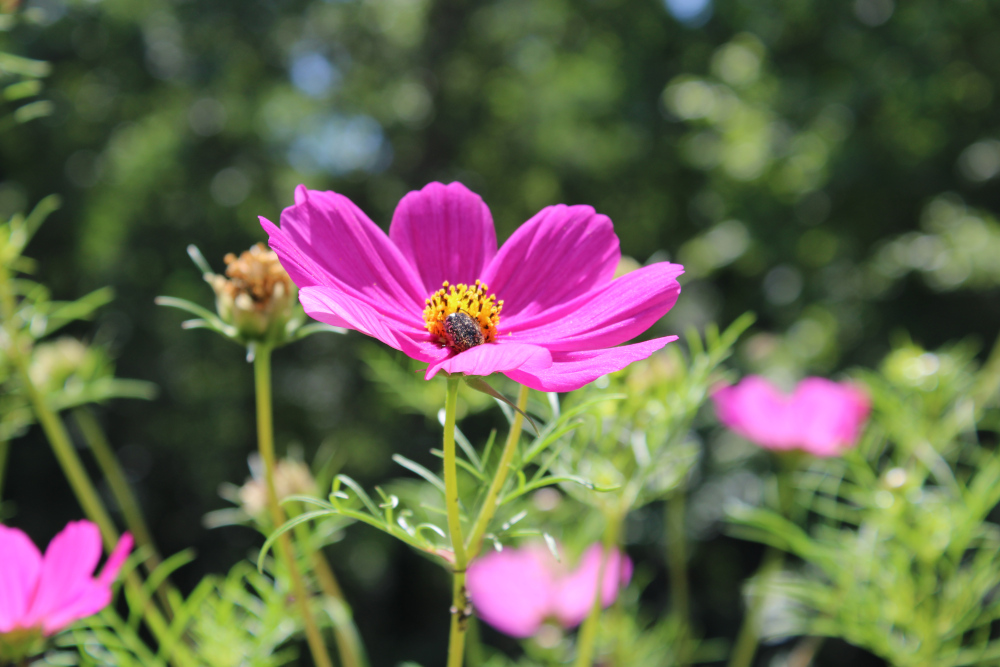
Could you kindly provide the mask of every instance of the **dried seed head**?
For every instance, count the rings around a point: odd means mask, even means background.
[[[280,331],[292,316],[297,294],[297,288],[281,265],[276,254],[260,242],[238,256],[232,253],[227,254],[224,259],[227,266],[224,276],[210,273],[206,278],[215,291],[217,299],[217,309],[221,318],[236,327],[245,338],[252,339],[266,338]]]

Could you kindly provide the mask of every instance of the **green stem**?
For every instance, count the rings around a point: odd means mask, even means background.
[[[446,412],[443,439],[445,495],[449,531],[454,553],[453,604],[451,610],[451,619],[447,667],[461,667],[463,663],[466,630],[470,613],[465,585],[467,560],[461,526],[457,474],[455,436],[455,428],[459,375],[448,376],[447,396],[445,408]]]
[[[592,667],[595,648],[597,632],[603,610],[602,590],[606,569],[613,549],[617,549],[623,515],[620,511],[609,518],[602,542],[604,552],[599,570],[596,584],[594,601],[591,610],[580,631],[577,643],[577,657],[574,663],[574,667]]]
[[[729,660],[728,667],[751,667],[758,645],[760,636],[760,622],[765,596],[761,590],[751,599]],[[786,518],[791,519],[791,515],[794,510],[794,488],[791,483],[795,468],[795,458],[778,456],[779,471],[776,478],[779,512]],[[754,578],[759,581],[763,581],[783,566],[784,552],[769,546]]]
[[[522,413],[526,410],[529,391],[528,386],[521,386],[519,392],[514,419],[492,481],[466,544],[467,556],[469,561],[475,558],[481,550],[483,537],[499,506],[501,492],[506,481],[514,455],[517,451],[517,447],[523,427],[524,417]]]
[[[677,648],[678,663],[679,667],[684,667],[687,660],[687,641],[690,635],[690,616],[689,589],[687,573],[687,552],[685,522],[685,491],[682,487],[668,499],[666,505],[666,524],[668,556],[668,566],[670,575],[672,610],[680,625],[680,644]]]
[[[122,512],[125,522],[139,546],[145,548],[149,555],[143,564],[148,573],[152,573],[162,561],[141,511],[140,506],[128,483],[123,470],[98,422],[86,408],[77,408],[73,413],[73,417],[99,465],[115,499]],[[166,579],[157,589],[157,595],[168,617],[173,616],[168,590],[172,588]]]
[[[7,268],[0,266],[0,312],[6,332],[7,344],[6,352],[16,368],[22,387],[57,459],[86,516],[97,525],[106,548],[110,553],[117,544],[119,537],[116,529],[73,446],[65,426],[34,384],[30,376],[26,354],[21,345],[21,333],[15,325],[16,303]],[[125,586],[132,598],[138,600],[146,599],[140,614],[161,646],[170,643],[174,646],[169,659],[175,667],[190,667],[196,663],[185,643],[172,640],[169,624],[156,606],[148,602],[139,577],[134,571],[125,576]]]
[[[466,656],[468,667],[481,667],[486,660],[481,640],[479,623],[475,617],[470,617],[468,626],[466,648]]]
[[[766,595],[759,590],[752,598],[748,609],[745,615],[736,641],[728,663],[728,667],[751,667],[759,642],[760,628],[760,620]],[[782,567],[784,556],[782,551],[769,547],[754,578],[761,581]]]
[[[329,614],[333,623],[334,635],[341,661],[342,667],[367,667],[367,661],[361,639],[353,620],[353,613],[343,594],[342,590],[331,567],[320,548],[311,552],[309,559],[312,570],[324,595],[331,599],[333,606]],[[294,530],[297,542],[301,545],[309,544],[308,527],[304,524],[298,524]],[[296,503],[296,513],[300,511],[301,507]]]
[[[70,437],[63,423],[48,405],[45,399],[31,380],[26,362],[20,354],[14,354],[13,359],[18,369],[21,382],[27,394],[37,419],[43,430],[58,461],[86,516],[99,527],[106,549],[110,552],[116,546],[119,536],[115,527],[72,444]]]
[[[271,347],[261,344],[255,351],[254,362],[259,453],[264,464],[269,513],[276,529],[285,523],[285,516],[277,497],[274,480],[275,459],[271,394],[271,376],[270,369]],[[308,646],[317,667],[333,667],[310,605],[310,597],[295,557],[290,535],[286,531],[277,540],[279,555],[287,566],[296,603],[303,621]]]
[[[93,453],[108,483],[115,500],[122,512],[124,519],[138,546],[145,547],[151,554],[147,561],[152,570],[162,561],[152,540],[151,534],[139,508],[139,504],[126,479],[124,471],[96,420],[90,412],[83,408],[79,408],[73,411],[73,418],[79,427],[84,439]]]

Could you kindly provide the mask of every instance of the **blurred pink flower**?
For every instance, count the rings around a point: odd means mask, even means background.
[[[566,628],[575,627],[585,619],[594,603],[603,552],[601,545],[596,544],[586,549],[576,570],[568,571],[558,563],[547,549],[541,546],[532,546],[495,552],[474,561],[468,568],[467,587],[475,612],[479,617],[505,634],[517,637],[529,637],[536,633],[545,619],[554,618]],[[608,558],[601,588],[602,603],[606,608],[616,599],[619,591],[631,579],[632,565],[630,559],[615,548]]]
[[[111,602],[111,586],[134,543],[129,533],[123,535],[98,576],[94,578],[93,573],[102,552],[100,531],[90,521],[76,521],[70,523],[52,539],[43,557],[29,538],[20,530],[0,525],[0,642],[4,634],[19,631],[40,629],[44,635],[51,635],[78,620],[100,611]]]
[[[395,209],[388,236],[345,196],[297,187],[294,205],[282,211],[280,228],[261,217],[271,245],[300,290],[299,297],[307,313],[322,322],[363,332],[428,365],[427,380],[440,371],[480,376],[500,372],[520,383],[542,391],[569,391],[647,356],[675,339],[675,335],[615,348],[645,331],[674,305],[681,289],[677,281],[684,267],[666,262],[655,263],[613,279],[621,254],[611,220],[590,207],[558,205],[545,208],[520,227],[498,251],[491,213],[480,197],[460,183],[433,183],[407,194]]]
[[[832,457],[855,445],[870,410],[869,397],[856,386],[816,377],[803,379],[791,395],[785,395],[764,378],[750,375],[736,385],[717,389],[712,396],[718,417],[722,423],[737,433],[763,447],[774,450],[800,449],[819,457]]]

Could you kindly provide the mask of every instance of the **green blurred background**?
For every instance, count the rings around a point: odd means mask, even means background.
[[[345,193],[385,227],[400,196],[433,180],[465,182],[491,206],[501,240],[539,208],[557,202],[590,204],[613,219],[625,253],[641,262],[671,259],[688,267],[680,303],[653,331],[664,335],[756,310],[759,323],[739,348],[738,366],[793,378],[877,362],[904,331],[927,348],[967,336],[990,345],[1000,322],[1000,187],[1000,3],[985,0],[425,0],[29,0],[17,8],[23,22],[2,37],[4,50],[53,63],[43,96],[55,105],[51,114],[0,134],[0,217],[26,207],[52,192],[65,199],[29,249],[57,298],[72,299],[105,284],[115,288],[117,301],[75,334],[114,350],[120,376],[150,380],[162,390],[156,402],[117,401],[100,413],[166,552],[196,546],[200,560],[178,573],[182,587],[247,555],[261,541],[247,528],[204,529],[201,516],[227,504],[216,495],[220,482],[242,483],[253,444],[251,371],[242,350],[206,331],[182,332],[179,313],[152,304],[159,293],[211,304],[211,293],[184,250],[194,242],[220,272],[223,255],[264,239],[257,215],[276,221],[298,183]],[[399,409],[366,362],[381,354],[364,336],[321,334],[276,353],[274,374],[279,447],[332,453],[345,471],[369,484],[399,474],[389,457],[395,451],[430,465],[440,429],[430,417]],[[373,531],[355,528],[332,552],[376,665],[393,665],[405,658],[435,665],[444,649],[449,591],[444,573]],[[694,565],[696,612],[708,635],[733,634],[739,621],[739,583],[755,566],[760,551],[730,539],[704,527]],[[8,487],[19,525],[46,538],[78,511],[38,433],[14,442]],[[496,410],[472,417],[466,431],[481,435],[503,419]],[[633,554],[654,553],[658,537],[638,530]],[[834,645],[823,653],[829,664],[857,655]]]

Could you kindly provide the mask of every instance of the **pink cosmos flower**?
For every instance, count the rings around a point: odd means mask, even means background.
[[[673,336],[617,347],[645,331],[674,305],[679,294],[681,266],[662,261],[613,279],[621,255],[611,221],[588,206],[557,205],[545,208],[519,228],[498,251],[491,213],[480,197],[459,183],[431,183],[421,190],[408,193],[395,209],[388,236],[345,196],[297,187],[294,205],[281,212],[280,228],[261,217],[271,246],[300,290],[299,297],[307,313],[322,322],[359,331],[428,364],[427,380],[440,371],[478,375],[500,372],[520,383],[543,391],[568,391],[645,358],[677,337]]]
[[[43,557],[29,538],[20,530],[0,525],[0,645],[6,633],[40,629],[44,635],[52,635],[77,620],[97,613],[111,602],[111,586],[134,543],[129,533],[123,535],[98,576],[92,576],[102,552],[100,533],[96,525],[88,521],[76,521],[70,523],[52,539]]]
[[[870,410],[870,399],[856,386],[816,377],[803,379],[790,396],[784,394],[761,376],[749,376],[736,385],[719,389],[712,394],[717,414],[721,422],[734,431],[759,445],[772,450],[801,449],[819,457],[832,457],[855,445]]]
[[[545,619],[554,618],[566,628],[575,627],[587,617],[594,602],[603,553],[601,545],[595,544],[588,548],[575,571],[565,571],[546,548],[538,545],[492,553],[474,561],[468,568],[467,587],[474,609],[478,616],[502,632],[515,637],[529,637],[536,633]],[[632,561],[616,549],[608,557],[601,588],[601,598],[605,608],[615,601],[620,589],[629,582],[632,572]]]

